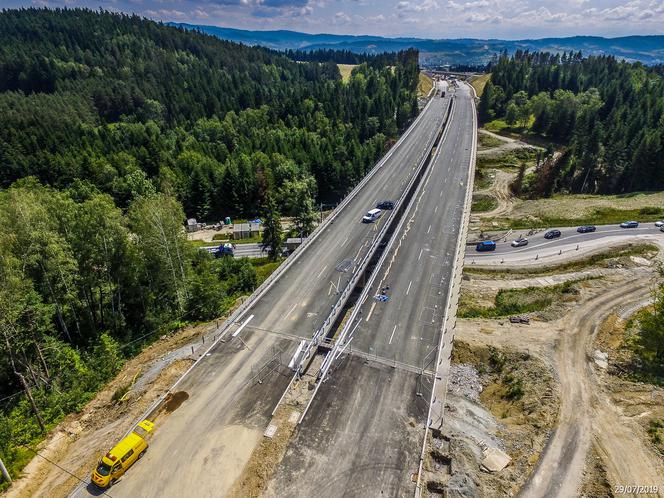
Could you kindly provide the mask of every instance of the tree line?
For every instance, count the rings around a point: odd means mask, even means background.
[[[0,12],[0,328],[0,456],[15,475],[32,455],[24,450],[65,415],[82,407],[128,358],[154,337],[188,322],[217,318],[232,306],[239,295],[250,293],[266,275],[261,262],[212,257],[187,243],[182,225],[186,217],[217,221],[225,216],[264,216],[268,223],[266,240],[272,260],[279,258],[282,239],[279,215],[294,214],[297,233],[307,234],[314,226],[316,202],[336,202],[358,182],[417,113],[418,54],[414,50],[397,54],[387,63],[363,61],[344,83],[334,62],[297,63],[277,52],[226,42],[210,36],[163,25],[135,16],[77,9],[30,9]]]
[[[353,64],[357,65],[365,63],[377,67],[383,67],[398,64],[402,53],[398,52],[385,52],[376,54],[368,53],[359,53],[346,49],[339,50],[331,49],[316,49],[314,50],[300,49],[295,50],[289,49],[284,52],[287,57],[295,61],[322,62],[331,62],[339,64]]]
[[[544,136],[565,146],[560,160],[547,162],[534,185],[533,195],[548,195],[556,191],[605,194],[664,189],[664,81],[660,71],[635,63],[620,61],[612,56],[597,56],[583,57],[581,53],[548,54],[517,51],[511,58],[504,54],[490,67],[491,77],[484,90],[479,106],[480,120],[486,122],[503,117],[508,123]]]

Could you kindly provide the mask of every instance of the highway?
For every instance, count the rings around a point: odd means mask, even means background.
[[[281,275],[267,291],[247,309],[242,318],[250,322],[236,337],[228,335],[205,354],[196,366],[180,383],[175,391],[182,391],[186,399],[170,413],[157,415],[155,433],[146,456],[112,488],[112,497],[223,496],[238,476],[261,437],[270,418],[270,413],[290,380],[290,371],[281,365],[288,363],[300,338],[309,338],[325,319],[354,266],[363,257],[380,224],[361,224],[361,216],[381,199],[398,199],[437,135],[450,100],[434,97],[405,135],[392,149],[360,191],[310,241],[307,246],[289,258]],[[99,491],[89,486],[78,486],[70,496],[97,496]],[[236,321],[229,331],[234,333],[239,325]]]
[[[569,258],[571,250],[580,257],[607,247],[642,240],[664,238],[664,234],[651,222],[640,224],[638,228],[622,228],[618,225],[598,225],[596,232],[580,233],[576,231],[577,227],[557,227],[561,232],[561,236],[554,239],[545,239],[544,235],[549,229],[540,231],[532,235],[528,235],[529,230],[518,230],[512,233],[508,237],[497,242],[495,251],[487,252],[478,252],[473,245],[466,246],[466,264],[482,266],[525,264],[535,265],[552,263],[563,258]],[[528,238],[528,245],[521,247],[511,247],[511,242],[521,236]]]
[[[323,497],[410,496],[416,488],[410,476],[417,473],[427,415],[429,394],[421,383],[419,369],[435,370],[435,351],[439,343],[466,192],[473,144],[474,109],[468,86],[462,85],[456,92],[456,103],[448,131],[440,145],[429,174],[405,215],[405,220],[377,273],[366,300],[362,303],[359,321],[350,325],[354,331],[349,353],[320,389],[268,488],[267,497]],[[389,301],[377,301],[373,297],[384,289]]]

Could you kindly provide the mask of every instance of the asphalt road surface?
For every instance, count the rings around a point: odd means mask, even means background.
[[[564,227],[558,228],[561,232],[561,236],[554,239],[545,239],[544,235],[549,229],[530,235],[527,230],[517,230],[508,237],[497,242],[496,250],[488,252],[477,252],[474,245],[466,247],[466,264],[488,265],[503,262],[507,264],[531,260],[545,263],[555,258],[562,252],[564,256],[571,251],[578,251],[580,255],[624,242],[631,242],[637,239],[645,239],[653,237],[660,237],[664,240],[664,235],[652,222],[640,223],[639,228],[622,228],[618,225],[598,225],[596,232],[580,233],[576,231],[577,227]],[[521,236],[528,238],[528,245],[520,247],[511,247],[511,242]]]
[[[399,199],[421,159],[439,131],[449,102],[448,97],[433,99],[403,140],[392,149],[384,163],[337,217],[304,251],[294,263],[244,316],[253,318],[240,335],[216,346],[177,387],[189,397],[175,410],[156,419],[155,432],[146,456],[127,473],[112,489],[112,497],[138,497],[223,496],[238,476],[265,429],[272,409],[290,380],[287,372],[262,367],[275,365],[277,357],[287,364],[297,345],[296,339],[310,337],[320,325],[337,299],[336,289],[341,289],[352,272],[352,267],[361,260],[378,228],[377,224],[361,224],[361,217],[381,199]],[[71,496],[95,496],[99,492],[83,485],[76,488]]]
[[[417,472],[428,407],[425,401],[428,397],[417,369],[425,367],[429,357],[433,369],[453,267],[453,257],[457,244],[468,178],[473,136],[473,107],[468,86],[462,85],[456,92],[456,105],[449,130],[441,144],[432,168],[406,217],[406,221],[380,268],[368,298],[362,305],[361,321],[353,334],[352,353],[348,355],[320,389],[268,488],[267,497],[320,497],[411,496],[415,488],[410,476]],[[378,302],[372,297],[388,286],[388,302]]]

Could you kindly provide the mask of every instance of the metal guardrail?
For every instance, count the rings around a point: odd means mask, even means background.
[[[395,208],[390,214],[380,231],[374,237],[368,250],[360,262],[355,267],[343,291],[320,328],[316,331],[307,345],[301,352],[300,356],[297,360],[299,373],[303,368],[336,321],[345,304],[365,271],[386,233],[391,227],[393,222],[402,206],[403,201],[408,195],[414,184],[422,174],[424,168],[430,156],[440,129],[446,126],[454,101],[450,101],[446,118],[434,134],[434,138],[418,160],[418,165],[408,184],[400,197],[395,203]],[[323,364],[326,365],[333,360],[334,355],[328,354]],[[336,345],[332,352],[336,353]]]
[[[416,197],[417,190],[411,194],[416,179],[420,178],[419,186],[424,175],[422,170],[429,159],[433,164],[442,150],[439,146],[433,157],[429,156],[436,142],[435,140],[419,167],[418,174],[414,176],[400,199],[398,203],[399,208],[403,208],[404,216],[409,210]],[[353,328],[351,328],[360,310],[360,306],[358,306],[351,315],[346,324],[340,333],[332,354],[327,356],[321,367],[319,374],[320,383],[324,381],[331,364],[339,355],[338,348],[344,346],[346,342],[346,337]],[[438,144],[443,140],[449,128],[447,127],[454,108],[454,100],[451,100],[448,108],[446,117],[441,126],[442,130]],[[394,236],[389,242],[377,264],[376,269],[381,267],[391,247],[395,240]],[[368,297],[368,293],[377,273],[374,273],[371,277],[358,301],[361,302]],[[407,206],[403,206],[403,200],[409,195],[411,195],[411,200]],[[406,219],[403,215],[399,224],[395,231],[397,233]],[[368,256],[370,260],[373,256],[375,252],[375,247]],[[382,241],[382,237],[378,240]]]
[[[448,330],[451,315],[450,311],[452,307],[451,298],[453,289],[461,283],[463,264],[465,253],[465,245],[461,242],[467,235],[470,217],[470,210],[472,202],[472,195],[474,180],[474,172],[476,159],[477,139],[477,116],[475,100],[471,99],[473,122],[473,142],[471,146],[471,157],[469,167],[469,174],[461,224],[457,240],[457,246],[454,259],[454,273],[449,285],[446,306],[446,314],[442,327],[439,343],[437,349],[435,366],[436,370],[431,388],[429,405],[417,477],[416,488],[414,494],[415,498],[420,498],[422,491],[422,473],[428,439],[428,434],[433,409],[436,384],[438,380],[437,372],[442,360],[441,355],[445,339],[445,334]],[[454,322],[451,328],[456,327],[456,311],[453,318]],[[444,378],[446,386],[449,378]],[[442,404],[444,411],[444,399]],[[472,85],[469,85],[473,91]]]
[[[361,263],[351,277],[343,293],[322,327],[317,331],[309,344],[308,355],[317,347],[317,342],[328,333],[353,290],[364,273],[369,262],[374,256],[377,248],[381,244],[386,233],[391,227],[392,223],[396,218],[397,213],[406,212],[416,197],[415,195],[419,186],[427,171],[425,167],[432,159],[431,154],[435,145],[439,143],[447,132],[447,128],[455,103],[451,98],[445,118],[434,136],[441,139],[434,139],[421,159],[417,169],[417,173],[413,175],[399,200],[395,204],[395,209],[381,231],[374,239],[369,251],[365,255]],[[310,406],[325,378],[332,364],[352,339],[352,336],[346,340],[346,336],[353,325],[354,318],[359,310],[358,306],[345,325],[335,343],[333,348],[325,357],[317,375],[318,381],[311,397],[300,417],[298,424],[302,422],[307,413]],[[388,252],[387,247],[378,263],[378,267],[383,262]],[[358,302],[361,302],[370,286],[369,282]],[[300,365],[300,369],[308,360],[308,356],[303,356]],[[409,204],[405,207],[403,202],[408,196],[412,196]],[[439,146],[434,156],[434,161],[441,150]],[[407,218],[401,217],[399,227]],[[371,283],[375,278],[375,274],[371,277]],[[392,244],[394,239],[391,239],[388,244]]]

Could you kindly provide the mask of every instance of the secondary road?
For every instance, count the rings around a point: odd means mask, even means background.
[[[242,319],[253,318],[238,336],[217,344],[177,387],[188,396],[175,411],[158,419],[149,451],[112,489],[113,497],[223,496],[239,475],[266,427],[271,411],[290,379],[277,364],[287,363],[297,344],[293,339],[308,338],[319,327],[338,298],[335,292],[343,287],[355,264],[362,259],[378,226],[374,224],[361,224],[361,216],[381,199],[398,199],[439,132],[450,99],[434,97],[405,136],[390,152],[372,177],[358,193],[299,255],[291,256],[291,264],[269,290],[247,310]],[[78,487],[72,496],[88,496],[97,492],[92,488]]]
[[[478,252],[472,244],[466,247],[466,264],[488,265],[505,264],[530,262],[549,263],[570,251],[574,251],[581,255],[618,244],[651,239],[664,239],[664,234],[652,223],[641,223],[638,228],[621,228],[617,225],[605,225],[597,226],[597,232],[581,233],[576,232],[577,227],[564,227],[558,228],[561,232],[561,237],[553,239],[545,239],[544,235],[548,229],[529,236],[527,230],[518,230],[512,233],[508,237],[497,242],[496,251],[486,252]],[[528,238],[529,244],[522,247],[511,247],[511,242],[522,236]]]
[[[467,186],[473,140],[474,110],[468,86],[462,85],[455,92],[456,103],[448,132],[440,145],[436,158],[409,211],[404,214],[405,221],[378,272],[368,298],[361,306],[359,325],[354,329],[351,352],[320,389],[265,494],[270,497],[322,497],[407,496],[415,492],[411,474],[417,473],[428,407],[425,401],[429,395],[423,388],[418,370],[431,358],[430,368],[434,370],[435,354],[440,336]],[[389,285],[386,303],[372,298]]]

